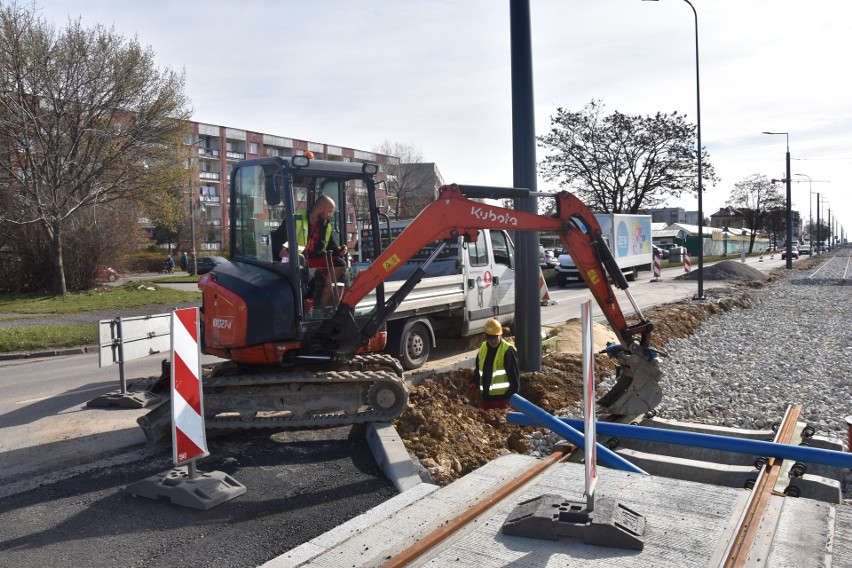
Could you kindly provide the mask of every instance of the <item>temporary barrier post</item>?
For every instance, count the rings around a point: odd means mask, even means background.
[[[653,257],[653,277],[650,282],[659,282],[661,278],[661,259],[659,254],[655,254]]]
[[[171,323],[172,362],[171,367],[171,396],[173,459],[175,468],[130,485],[127,490],[134,496],[141,496],[153,499],[165,497],[175,504],[206,510],[245,493],[247,488],[226,474],[218,471],[210,472],[201,472],[196,469],[195,461],[208,455],[204,422],[202,378],[200,359],[198,307],[172,311]]]

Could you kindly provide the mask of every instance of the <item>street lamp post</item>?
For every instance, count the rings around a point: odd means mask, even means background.
[[[189,199],[190,211],[191,240],[190,267],[190,274],[193,275],[197,274],[197,261],[196,244],[195,221],[194,203],[195,193],[194,191],[190,191]]]
[[[831,213],[831,209],[829,204],[827,220],[828,224],[829,236],[828,234],[827,245],[828,250],[830,253],[832,248],[831,244],[833,233],[832,228]]]
[[[702,202],[703,194],[702,171],[701,115],[700,98],[699,46],[698,23],[697,11],[693,5],[689,0],[684,0],[690,7],[694,13],[695,45],[696,94],[696,102],[697,112],[696,116],[697,136],[697,172],[698,198],[697,202],[698,210],[698,256],[697,275],[698,287],[697,294],[693,299],[700,300],[705,299],[703,289],[703,211]]]
[[[791,170],[790,161],[789,138],[789,133],[785,132],[772,132],[764,131],[763,134],[776,135],[785,135],[787,141],[786,146],[786,237],[786,269],[792,269],[792,237],[793,233],[792,224],[791,193]]]
[[[820,204],[821,198],[819,192],[817,192],[817,241],[816,239],[817,246],[816,246],[818,255],[822,253],[819,249],[819,244],[821,240],[820,213]]]
[[[811,246],[811,254],[813,254],[813,232],[812,201],[812,180],[810,176],[806,174],[797,173],[793,175],[804,177],[808,178],[809,184],[809,233],[808,231],[809,238],[809,242]]]

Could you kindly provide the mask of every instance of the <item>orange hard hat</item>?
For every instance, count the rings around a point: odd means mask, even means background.
[[[502,327],[500,323],[497,319],[492,318],[487,320],[484,327],[484,334],[494,336],[502,335]]]
[[[305,151],[303,155],[311,159],[314,159],[314,154],[310,151]]]

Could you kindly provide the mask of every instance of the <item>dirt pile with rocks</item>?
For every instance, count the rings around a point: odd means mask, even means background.
[[[753,267],[738,261],[730,260],[726,260],[708,266],[703,269],[703,278],[706,280],[716,281],[765,282],[769,280],[771,276]],[[675,277],[679,280],[697,280],[698,276],[697,270]]]
[[[409,452],[427,470],[436,483],[445,485],[507,452],[527,453],[530,448],[528,438],[535,430],[507,424],[505,409],[482,410],[472,401],[469,386],[473,373],[472,369],[459,369],[449,372],[432,374],[410,390],[409,409],[393,422]],[[549,338],[543,342],[542,371],[522,373],[520,394],[533,403],[550,412],[582,404],[582,347],[580,322],[575,319],[548,331]],[[707,291],[707,300],[703,302],[683,301],[644,310],[644,316],[654,323],[652,346],[663,351],[669,340],[691,335],[705,319],[732,309],[748,307],[752,301],[749,285]],[[615,372],[614,361],[606,355],[595,354],[596,383]],[[594,334],[596,352],[615,339],[608,326],[595,324]]]

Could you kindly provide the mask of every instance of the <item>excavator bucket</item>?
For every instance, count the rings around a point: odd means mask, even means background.
[[[617,356],[620,365],[616,374],[616,383],[597,403],[602,409],[611,414],[630,416],[640,415],[655,409],[662,399],[662,390],[659,384],[662,373],[655,358],[647,348],[639,347],[632,352],[621,351]]]

